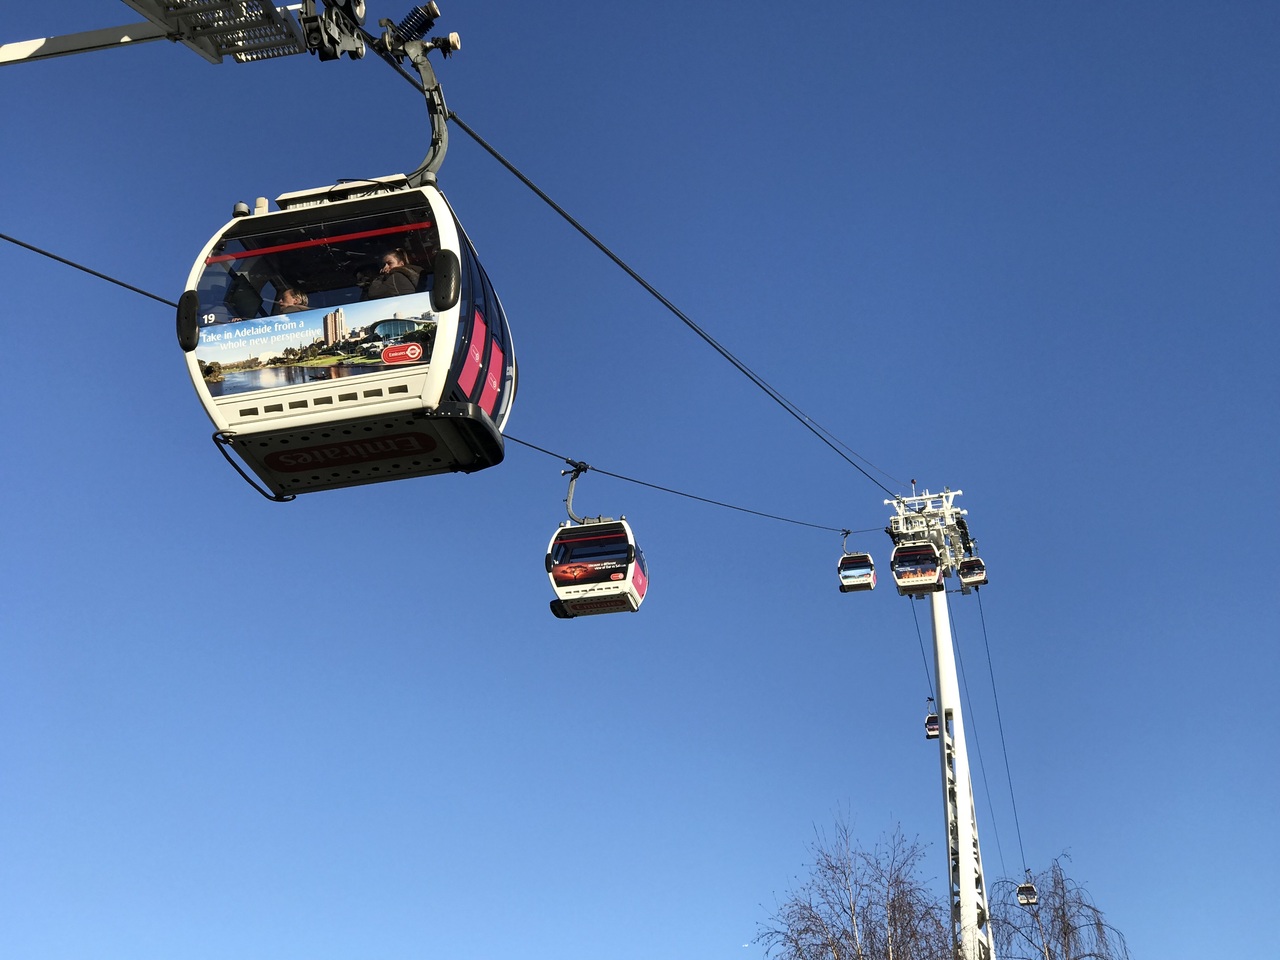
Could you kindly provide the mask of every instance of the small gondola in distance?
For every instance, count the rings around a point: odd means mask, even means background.
[[[959,563],[957,571],[959,580],[964,588],[973,588],[988,584],[986,568],[983,560],[975,556],[963,558]]]
[[[874,590],[877,582],[877,576],[873,559],[869,553],[842,553],[837,566],[840,592],[844,593]]]
[[[891,559],[891,568],[899,595],[921,596],[944,589],[943,582],[944,572],[938,548],[932,542],[904,542],[895,545]]]
[[[506,314],[460,222],[438,187],[398,175],[281,195],[273,212],[262,199],[253,212],[238,204],[237,215],[211,238],[193,265],[178,311],[178,336],[197,395],[215,427],[215,440],[236,452],[276,500],[302,493],[447,472],[472,472],[500,463],[504,455],[502,432],[516,392],[516,357]]]
[[[550,605],[553,615],[562,619],[601,614],[638,611],[647,593],[649,582],[647,562],[626,519],[617,520],[605,519],[576,523],[564,522],[553,534],[546,553],[545,567],[557,598]]]

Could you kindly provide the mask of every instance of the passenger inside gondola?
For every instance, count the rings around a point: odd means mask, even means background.
[[[273,314],[278,315],[304,311],[309,308],[309,304],[307,294],[295,288],[290,287],[284,289],[277,298]]]
[[[440,243],[433,213],[426,208],[307,224],[259,226],[252,218],[243,221],[207,256],[199,284],[202,326],[224,319],[247,320],[290,312],[285,290],[306,291],[308,301],[303,309],[329,308],[359,301],[403,296],[430,290],[433,260]]]
[[[364,295],[364,299],[380,299],[417,293],[418,283],[423,269],[412,264],[408,254],[403,248],[396,248],[385,253],[382,258],[382,266],[378,275],[372,279]]]

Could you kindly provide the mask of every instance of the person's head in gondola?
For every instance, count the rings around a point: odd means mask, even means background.
[[[379,299],[407,295],[416,292],[418,282],[421,276],[422,269],[410,263],[408,253],[399,247],[385,252],[381,259],[382,266],[367,288],[364,295],[364,299]]]
[[[286,288],[281,293],[276,302],[276,314],[284,314],[298,312],[308,309],[309,303],[307,294],[295,288]]]
[[[409,266],[409,255],[403,248],[396,248],[389,251],[383,255],[381,273],[386,274],[398,268],[404,268]]]

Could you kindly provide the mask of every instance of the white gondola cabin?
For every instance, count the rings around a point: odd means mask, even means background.
[[[1016,892],[1017,901],[1020,905],[1029,907],[1038,905],[1038,891],[1033,882],[1028,881],[1019,885]]]
[[[839,589],[842,593],[872,590],[876,587],[877,578],[873,560],[868,553],[843,553],[838,562]]]
[[[498,464],[504,457],[502,433],[516,390],[516,359],[506,316],[470,242],[444,196],[433,184],[412,185],[407,177],[395,176],[282,195],[276,211],[244,209],[212,238],[196,260],[178,309],[178,336],[196,392],[215,427],[215,441],[235,452],[275,499],[290,499],[294,494],[454,471],[471,472]]]
[[[930,740],[939,738],[940,726],[938,714],[931,713],[926,715],[925,722],[926,739]]]
[[[943,569],[937,547],[928,541],[895,545],[891,560],[891,568],[899,595],[923,595],[943,589]]]
[[[553,614],[563,619],[590,615],[637,611],[645,598],[648,586],[648,570],[643,552],[636,543],[630,525],[624,520],[591,520],[578,524],[566,522],[559,527],[551,539],[546,556],[546,569],[557,598],[550,603]]]
[[[958,566],[958,576],[963,588],[973,588],[988,584],[985,563],[981,558],[975,557],[968,557],[961,560]]]

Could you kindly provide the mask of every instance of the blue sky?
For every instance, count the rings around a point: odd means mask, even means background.
[[[989,877],[1023,870],[985,656],[989,645],[1026,859],[1037,870],[1061,852],[1139,957],[1268,956],[1276,947],[1266,878],[1280,853],[1279,784],[1265,737],[1277,668],[1277,593],[1265,553],[1277,539],[1279,9],[1271,3],[945,4],[693,2],[528,4],[450,0],[438,29],[462,33],[463,51],[437,68],[450,107],[729,349],[886,474],[891,489],[959,487],[992,584],[951,605],[970,695],[981,836]],[[928,686],[911,604],[884,586],[868,596],[836,591],[840,535],[732,512],[589,472],[576,489],[579,512],[628,515],[649,557],[653,588],[639,615],[555,621],[541,555],[565,508],[561,462],[516,444],[490,472],[308,495],[284,506],[259,498],[221,461],[187,376],[168,308],[5,243],[0,249],[10,353],[0,384],[3,626],[0,659],[0,955],[17,958],[614,957],[760,958],[756,927],[804,868],[806,844],[843,809],[867,843],[895,825],[929,843],[935,883],[945,875],[938,761],[920,728]],[[426,150],[425,109],[408,84],[376,60],[209,65],[183,47],[160,43],[2,69],[4,232],[175,300],[199,249],[240,200],[412,169]],[[879,530],[887,521],[884,493],[796,424],[455,128],[440,182],[477,245],[511,319],[522,375],[509,435],[629,477],[824,526]],[[124,3],[72,0],[6,10],[2,42],[132,22]],[[887,561],[887,536],[853,539]],[[373,0],[371,20],[409,9]]]

